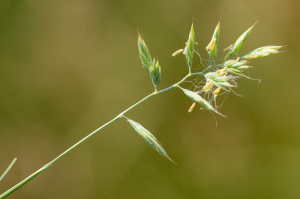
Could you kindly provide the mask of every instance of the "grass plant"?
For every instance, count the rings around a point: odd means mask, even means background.
[[[0,199],[5,198],[24,185],[53,164],[55,162],[69,152],[74,148],[105,127],[119,119],[125,119],[133,128],[146,142],[150,146],[163,156],[168,158],[172,162],[176,164],[168,155],[159,142],[150,131],[137,122],[130,119],[125,116],[127,112],[149,98],[173,88],[179,88],[182,92],[194,102],[188,112],[191,112],[197,104],[201,106],[201,108],[225,117],[227,117],[220,113],[216,101],[220,95],[232,92],[235,93],[233,88],[237,86],[236,80],[242,77],[251,78],[245,75],[245,71],[249,69],[249,60],[260,58],[273,54],[278,53],[281,46],[267,46],[258,48],[240,57],[233,58],[238,52],[248,36],[254,25],[247,30],[238,38],[236,42],[223,50],[228,51],[226,56],[221,59],[217,59],[218,47],[220,31],[220,24],[219,22],[215,29],[211,40],[205,49],[207,50],[209,59],[207,61],[203,61],[199,54],[195,49],[197,43],[195,39],[195,34],[193,25],[192,24],[188,39],[183,49],[180,49],[173,53],[172,56],[178,55],[182,53],[185,56],[188,67],[188,74],[176,83],[162,90],[157,90],[161,79],[161,67],[158,60],[152,58],[145,42],[140,33],[138,36],[138,44],[139,56],[143,66],[149,75],[152,81],[154,87],[154,91],[139,101],[122,112],[114,118],[91,133],[69,148],[54,159],[13,187],[0,195]],[[195,54],[199,55],[201,63],[203,63],[204,68],[202,71],[192,72],[193,60]],[[195,89],[191,90],[182,87],[181,84],[189,79],[189,78],[197,77],[194,82]],[[222,60],[219,64],[215,63]]]

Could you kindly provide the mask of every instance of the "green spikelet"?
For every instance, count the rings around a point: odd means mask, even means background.
[[[125,117],[124,118],[126,119],[139,135],[141,135],[148,145],[154,149],[158,152],[163,156],[168,158],[169,160],[175,164],[176,164],[168,155],[156,138],[155,138],[153,134],[152,134],[140,124],[132,120]]]
[[[186,48],[186,53],[185,53],[188,66],[189,66],[191,69],[192,65],[194,50],[195,35],[194,32],[193,26],[192,24],[191,29],[189,35],[189,37]]]
[[[210,52],[211,54],[211,58],[213,59],[217,53],[217,47],[219,38],[220,30],[220,21],[215,29],[212,39],[215,39],[214,47],[213,48]]]
[[[192,91],[182,88],[178,86],[190,99],[198,103],[203,107],[220,115],[224,117],[227,117],[223,115],[213,108],[213,106],[199,95],[196,93]]]
[[[250,33],[255,24],[251,27],[240,36],[237,40],[232,48],[232,50],[228,58],[229,59],[238,52],[241,46],[246,39]]]
[[[274,54],[279,53],[278,49],[279,49],[283,46],[263,46],[265,47],[261,47],[256,49],[255,50],[248,53],[241,57],[240,59],[256,59],[264,57],[270,55]]]
[[[145,43],[140,34],[139,33],[138,39],[139,55],[144,68],[145,68],[148,73],[150,76],[154,86],[157,87],[160,81],[161,77],[161,69],[159,65],[159,62],[154,59],[153,62],[147,47]]]
[[[138,38],[138,42],[139,52],[140,58],[143,65],[149,74],[149,67],[152,62],[152,59],[149,52],[147,47],[145,43],[140,34],[139,34]]]
[[[156,61],[154,58],[153,63],[150,67],[149,69],[150,73],[150,76],[155,87],[157,87],[160,81],[161,75],[161,68],[160,68],[158,60]]]

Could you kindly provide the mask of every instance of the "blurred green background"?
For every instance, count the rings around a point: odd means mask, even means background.
[[[184,46],[193,20],[199,52],[206,56],[204,48],[208,43],[221,16],[221,29],[218,55],[223,55],[222,49],[233,43],[249,27],[259,20],[241,49],[242,54],[264,45],[288,45],[282,49],[287,52],[251,61],[250,77],[262,79],[261,83],[245,79],[238,79],[239,86],[236,91],[245,96],[241,98],[231,93],[220,110],[227,118],[217,117],[218,125],[217,129],[214,117],[208,112],[199,110],[199,106],[191,113],[186,112],[192,103],[179,89],[174,89],[151,98],[129,112],[125,115],[140,123],[154,134],[177,165],[162,157],[147,145],[125,120],[119,120],[102,130],[65,156],[8,198],[53,199],[74,198],[142,199],[155,198],[159,199],[206,198],[220,199],[227,198],[273,198],[284,199],[300,198],[300,176],[299,87],[299,67],[300,2],[296,0],[190,0],[141,1],[107,0],[67,0],[63,1],[16,0],[14,1],[0,1],[0,173],[5,170],[14,157],[18,158],[16,164],[0,184],[0,193],[8,189],[47,163],[76,142],[154,90],[152,84],[138,57],[137,40],[137,31],[142,32],[151,54],[159,59],[162,69],[162,80],[158,89],[162,89],[180,80],[188,71],[185,59],[182,55],[172,58],[171,53]],[[199,62],[196,56],[195,63]]]

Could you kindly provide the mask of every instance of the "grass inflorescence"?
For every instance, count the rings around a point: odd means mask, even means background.
[[[151,78],[154,88],[154,92],[150,94],[127,109],[114,118],[91,133],[72,146],[54,159],[13,187],[0,195],[0,199],[5,198],[34,178],[39,174],[49,167],[56,161],[93,135],[108,125],[123,117],[146,142],[151,147],[164,157],[168,158],[172,162],[176,164],[169,156],[163,148],[159,141],[155,137],[152,133],[137,122],[125,116],[127,112],[141,103],[148,98],[171,89],[174,88],[178,88],[193,101],[192,106],[187,110],[191,113],[197,104],[201,106],[201,110],[207,110],[213,113],[227,117],[219,112],[216,100],[222,94],[231,92],[235,93],[233,89],[238,86],[236,80],[243,77],[250,79],[252,79],[244,74],[250,67],[249,60],[256,59],[278,53],[278,50],[283,46],[267,46],[261,47],[249,52],[242,56],[233,58],[238,52],[253,28],[254,25],[247,30],[237,39],[235,43],[223,50],[227,52],[224,59],[217,59],[220,30],[220,21],[215,28],[212,38],[205,49],[207,50],[209,58],[208,63],[202,71],[192,73],[192,69],[194,54],[200,55],[195,49],[195,44],[196,46],[194,27],[192,24],[185,47],[174,52],[172,56],[178,55],[182,53],[185,57],[188,67],[188,73],[178,82],[162,90],[158,90],[158,86],[161,80],[161,67],[157,59],[152,59],[146,43],[139,33],[138,38],[138,46],[139,56],[142,64]],[[194,91],[180,86],[180,85],[192,76],[196,77],[194,83],[195,87]],[[217,65],[216,62],[221,60],[224,60]],[[5,172],[3,176],[7,173]]]

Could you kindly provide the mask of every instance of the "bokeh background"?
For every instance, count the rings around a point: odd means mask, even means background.
[[[217,116],[218,128],[213,117],[209,112],[199,110],[199,106],[191,113],[186,112],[192,103],[179,89],[174,89],[151,98],[130,111],[126,116],[140,123],[156,136],[170,156],[179,165],[174,165],[147,145],[125,120],[118,120],[93,136],[13,194],[8,198],[53,199],[74,198],[142,199],[155,198],[159,199],[206,198],[220,199],[227,198],[273,198],[284,199],[300,198],[300,178],[299,85],[300,3],[296,0],[169,0],[133,1],[115,0],[68,0],[62,1],[17,0],[0,2],[0,173],[4,171],[14,157],[18,158],[16,164],[0,184],[0,193],[8,189],[50,161],[76,142],[127,108],[153,91],[151,80],[138,59],[137,32],[142,32],[151,54],[159,59],[162,69],[162,79],[159,90],[176,82],[188,73],[184,56],[170,57],[174,51],[184,46],[193,20],[199,52],[205,56],[205,48],[221,16],[221,29],[219,49],[223,49],[234,42],[248,28],[259,21],[240,50],[242,54],[264,45],[287,45],[283,50],[287,52],[251,61],[250,77],[262,79],[261,83],[245,79],[239,79],[236,91],[244,96],[243,98],[230,94],[220,110],[227,118]],[[194,63],[199,62],[196,56]]]

